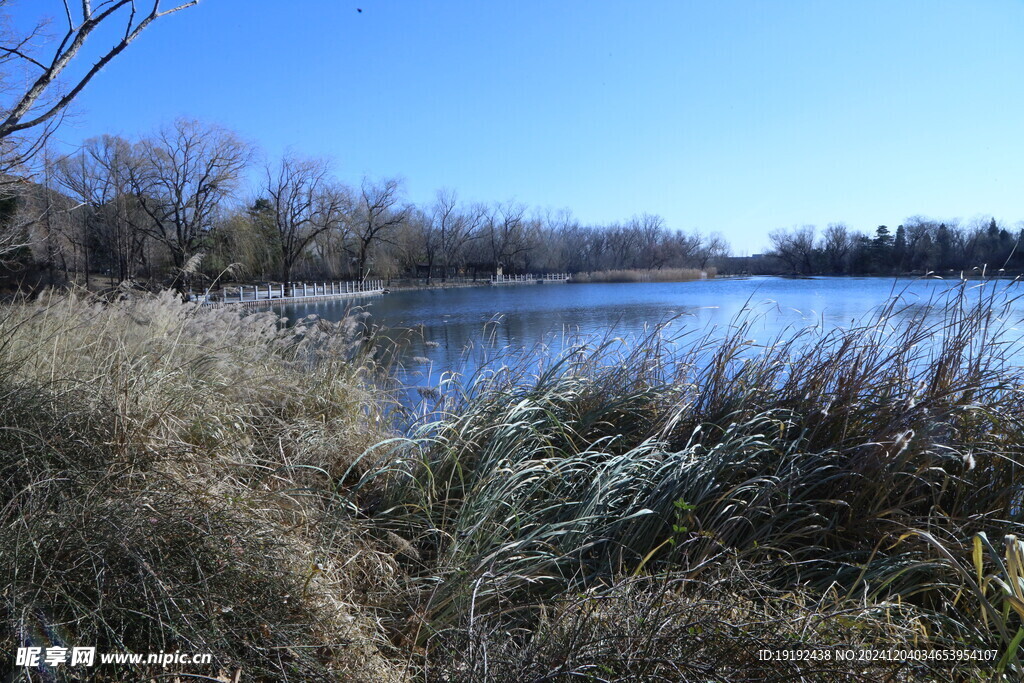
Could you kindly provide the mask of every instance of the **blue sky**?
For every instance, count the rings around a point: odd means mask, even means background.
[[[402,176],[412,201],[427,201],[438,187],[455,188],[465,200],[516,200],[541,208],[569,208],[585,222],[611,222],[644,211],[661,214],[672,227],[723,232],[739,254],[760,251],[771,228],[842,221],[866,231],[882,223],[894,226],[912,214],[968,220],[990,214],[1012,225],[1024,216],[1024,2],[1006,0],[865,2],[601,1],[339,0],[203,0],[197,8],[162,20],[101,73],[75,105],[76,115],[59,132],[68,145],[104,132],[138,136],[181,114],[229,126],[274,157],[289,147],[303,154],[332,157],[337,176],[354,184],[362,176]],[[45,5],[56,16],[62,7],[56,0],[21,0],[21,14],[34,16]]]

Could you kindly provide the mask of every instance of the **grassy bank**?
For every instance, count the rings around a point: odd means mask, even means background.
[[[584,283],[624,283],[647,282],[679,282],[697,280],[715,277],[715,268],[704,270],[688,268],[666,268],[664,269],[637,269],[609,270],[574,274],[569,282]]]
[[[798,331],[763,347],[750,341],[750,320],[737,322],[725,339],[690,339],[680,353],[657,331],[641,344],[583,343],[538,366],[521,358],[501,358],[487,370],[449,386],[438,417],[398,438],[389,432],[371,350],[351,323],[280,329],[272,317],[183,307],[167,297],[102,306],[73,298],[4,308],[0,352],[0,658],[22,644],[95,644],[102,650],[214,652],[217,665],[203,675],[274,680],[793,680],[954,680],[952,663],[938,660],[760,661],[759,649],[992,650],[996,661],[960,660],[955,669],[962,679],[1019,677],[1024,554],[1020,545],[1024,375],[1016,348],[1000,333],[1008,305],[987,286],[966,286],[928,307],[891,302],[856,328],[832,332]]]
[[[381,407],[368,389],[372,363],[361,357],[351,329],[318,324],[280,331],[273,316],[186,307],[169,295],[106,305],[71,297],[3,308],[0,331],[0,672],[12,671],[16,646],[96,646],[100,652],[213,652],[218,666],[194,673],[229,676],[241,668],[243,678],[315,680],[330,676],[368,680],[394,678],[379,649],[388,642],[365,605],[393,592],[398,577],[391,549],[340,512],[334,485],[369,446],[388,436],[381,428]],[[97,668],[101,680],[140,680],[147,671],[111,666]],[[56,677],[74,672],[65,666]]]

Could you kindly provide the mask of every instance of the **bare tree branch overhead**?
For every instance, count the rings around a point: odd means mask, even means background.
[[[13,60],[38,73],[22,88],[14,88],[7,82],[8,91],[0,111],[0,141],[16,133],[48,123],[68,106],[104,66],[127,48],[149,26],[158,19],[197,5],[199,0],[166,5],[160,0],[153,0],[146,12],[139,12],[137,0],[105,0],[94,8],[89,0],[84,0],[76,13],[66,0],[63,4],[67,27],[56,48],[44,55],[47,51],[45,47],[34,48],[40,54],[33,54],[32,39],[42,34],[46,22],[41,21],[26,35],[20,36],[11,31],[0,37],[0,62],[6,71],[14,67]],[[89,36],[101,25],[108,25],[122,20],[124,29],[119,40],[108,47],[86,72],[55,95],[53,91],[61,86],[60,79],[66,68],[75,61]],[[5,15],[10,0],[0,0],[0,14]]]

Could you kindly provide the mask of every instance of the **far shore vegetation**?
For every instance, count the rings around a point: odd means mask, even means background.
[[[618,283],[641,282],[681,282],[705,279],[715,277],[717,271],[713,266],[706,270],[687,268],[604,270],[596,272],[577,273],[571,277],[570,282],[583,283]]]
[[[287,157],[256,171],[256,151],[228,129],[182,118],[137,141],[108,135],[88,141],[84,149],[69,155],[45,154],[27,180],[8,184],[0,203],[0,219],[6,227],[0,293],[77,285],[93,291],[130,287],[158,291],[170,287],[182,292],[226,285],[376,279],[408,286],[485,281],[498,272],[507,275],[569,273],[576,282],[660,282],[700,279],[688,273],[804,275],[951,275],[985,269],[989,274],[1024,272],[1023,232],[991,217],[970,222],[912,217],[892,229],[882,224],[868,234],[836,222],[821,230],[808,226],[770,231],[765,253],[737,257],[721,234],[673,229],[659,215],[647,214],[603,225],[583,224],[569,212],[538,211],[518,202],[468,203],[451,190],[439,190],[433,200],[419,205],[408,202],[400,180],[366,178],[354,187],[332,177],[328,160]],[[265,179],[260,185],[245,182],[252,172]],[[192,156],[187,167],[179,163],[186,148]]]

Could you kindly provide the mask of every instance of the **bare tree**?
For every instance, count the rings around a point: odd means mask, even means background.
[[[408,217],[410,208],[401,204],[401,183],[396,179],[388,179],[375,183],[365,178],[361,184],[360,195],[353,229],[358,273],[361,278],[368,274],[368,264],[372,249],[379,243],[393,243],[392,236]]]
[[[602,267],[610,269],[632,268],[637,266],[639,261],[640,238],[641,232],[631,223],[624,226],[620,224],[613,224],[607,228],[604,252],[602,262]]]
[[[514,268],[516,259],[527,251],[530,247],[525,216],[526,210],[525,205],[511,201],[505,203],[497,204],[485,219],[485,226],[493,267],[505,267]]]
[[[460,208],[455,190],[443,189],[437,192],[435,200],[430,210],[430,221],[421,228],[421,238],[428,268],[432,272],[435,259],[441,260],[442,280],[447,278],[452,267],[458,267],[464,256],[464,249],[469,242],[480,237],[479,229],[487,212],[486,206],[476,205],[465,208]]]
[[[710,234],[702,239],[698,235],[699,245],[696,255],[696,260],[701,270],[706,270],[709,264],[714,261],[728,256],[730,252],[730,245],[724,236],[720,233],[715,232]]]
[[[7,224],[26,228],[21,234],[27,247],[26,256],[30,254],[36,263],[44,266],[50,283],[58,283],[57,272],[58,268],[66,280],[75,257],[75,238],[82,236],[76,214],[78,203],[61,192],[54,171],[54,155],[51,149],[45,148],[42,152],[43,159],[41,182],[30,185],[18,198],[8,197],[2,202],[3,210],[14,212]]]
[[[852,247],[852,240],[847,226],[843,223],[830,223],[823,234],[823,250],[828,266],[833,273],[844,273],[846,260]]]
[[[426,266],[426,280],[429,285],[433,276],[435,264],[443,254],[444,241],[457,215],[457,205],[454,191],[440,189],[432,206],[428,209],[429,213],[417,209],[410,214],[409,221],[411,245],[405,249],[422,258]]]
[[[661,269],[665,264],[666,253],[662,248],[662,241],[666,231],[664,219],[656,214],[645,213],[631,219],[626,228],[632,233],[636,247],[633,260],[629,265],[634,268],[653,267]]]
[[[579,224],[568,208],[556,210],[545,209],[540,214],[537,242],[542,247],[535,250],[537,254],[534,262],[538,268],[545,272],[572,269],[568,264],[575,263],[579,256],[582,243],[578,238]]]
[[[440,251],[440,234],[433,216],[425,211],[414,207],[410,211],[396,238],[396,244],[393,250],[395,258],[407,272],[419,276],[421,265],[426,265],[426,283],[430,283]]]
[[[311,244],[311,249],[320,272],[329,277],[352,277],[354,273],[354,250],[353,227],[356,218],[355,199],[352,190],[346,186],[339,185],[338,190],[344,192],[350,206],[346,210],[346,216],[329,229],[317,234]]]
[[[449,270],[466,268],[469,252],[473,244],[484,238],[483,230],[489,211],[485,203],[475,203],[463,208],[452,223],[444,241],[443,246],[445,269],[445,277],[449,276]]]
[[[152,137],[145,139],[136,146],[137,164],[132,166],[129,181],[140,206],[150,220],[140,227],[167,248],[176,271],[174,281],[178,287],[187,278],[186,265],[198,252],[212,225],[215,213],[222,201],[233,195],[241,175],[250,158],[250,149],[230,131],[216,126],[206,126],[194,120],[179,119]]]
[[[128,180],[135,161],[131,144],[127,140],[114,136],[105,135],[87,140],[78,154],[59,158],[54,165],[54,174],[58,183],[83,206],[79,213],[93,223],[93,231],[108,253],[112,275],[122,281],[134,278],[138,267],[143,264],[145,235],[139,226],[145,219],[136,200],[132,195]]]
[[[282,159],[276,172],[267,167],[267,180],[264,189],[270,203],[281,257],[281,276],[286,281],[290,281],[295,264],[305,253],[310,244],[323,233],[337,229],[344,225],[345,219],[351,212],[351,197],[344,188],[332,181],[328,175],[328,165],[325,161],[314,159],[302,159],[289,155]]]
[[[813,264],[812,260],[814,252],[815,230],[814,226],[806,225],[791,232],[784,229],[778,229],[769,233],[773,254],[788,265],[795,273],[808,273],[812,271]]]

